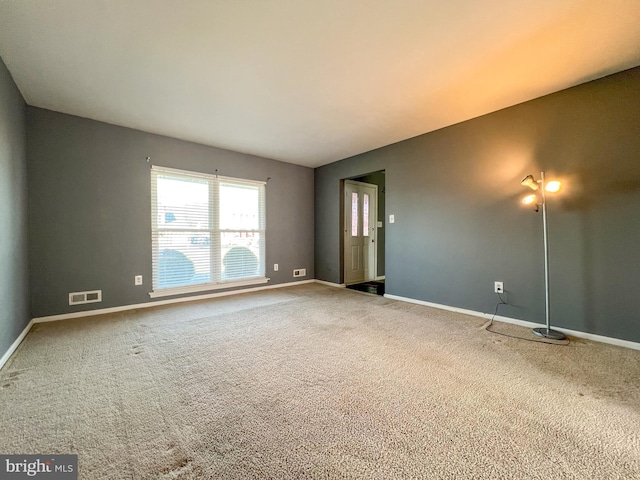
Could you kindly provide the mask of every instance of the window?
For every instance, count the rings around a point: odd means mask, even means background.
[[[358,193],[353,191],[352,195],[351,224],[351,233],[352,237],[358,237]]]
[[[261,182],[221,177],[153,166],[151,172],[152,212],[152,233],[153,297],[266,282],[265,273],[265,183]]]
[[[370,195],[365,193],[363,196],[363,226],[362,228],[363,232],[363,236],[368,237],[369,235],[369,201]]]

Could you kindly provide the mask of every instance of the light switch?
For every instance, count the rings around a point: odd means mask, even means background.
[[[395,216],[394,214],[390,214],[389,217],[389,223],[392,224],[395,222]]]

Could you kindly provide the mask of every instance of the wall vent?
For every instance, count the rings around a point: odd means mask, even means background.
[[[83,304],[101,302],[102,300],[102,290],[94,290],[96,291],[73,292],[69,294],[69,305]]]
[[[293,270],[293,276],[296,277],[301,277],[306,276],[306,269],[304,268],[302,269],[297,269]]]

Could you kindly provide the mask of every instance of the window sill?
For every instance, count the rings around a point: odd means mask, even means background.
[[[217,283],[215,284],[211,283],[170,288],[161,289],[149,292],[149,297],[154,298],[185,294],[224,289],[261,284],[267,283],[270,279],[265,277],[258,277],[234,282]]]

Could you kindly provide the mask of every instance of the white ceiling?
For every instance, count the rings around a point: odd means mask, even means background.
[[[200,143],[314,167],[393,143],[640,64],[640,0],[180,0],[0,0],[0,53],[28,104]]]

